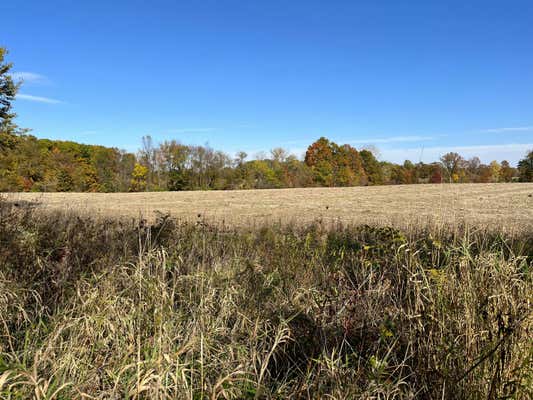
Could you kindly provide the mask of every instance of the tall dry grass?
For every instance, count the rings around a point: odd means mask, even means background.
[[[4,204],[0,208],[0,399],[307,399],[401,399],[405,398],[454,399],[531,398],[533,393],[532,288],[533,231],[513,236],[464,228],[452,232],[421,227],[404,232],[393,229],[367,226],[269,226],[241,229],[174,221],[162,215],[157,222],[92,219],[65,213],[38,213]]]

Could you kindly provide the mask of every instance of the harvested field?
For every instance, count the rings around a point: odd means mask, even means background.
[[[533,184],[526,183],[508,184],[473,184],[413,185],[337,188],[311,188],[268,190],[125,193],[24,193],[8,194],[8,199],[21,204],[36,202],[39,208],[83,211],[94,215],[154,218],[157,212],[168,213],[175,217],[183,219],[203,219],[237,225],[270,222],[287,222],[304,223],[319,220],[329,223],[339,221],[346,223],[378,223],[405,227],[419,224],[451,225],[463,223],[512,230],[533,226]]]

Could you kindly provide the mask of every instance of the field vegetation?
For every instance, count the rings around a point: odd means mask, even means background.
[[[152,221],[162,212],[183,220],[191,221],[204,220],[214,223],[225,223],[229,225],[247,226],[275,222],[306,224],[320,221],[327,226],[339,222],[355,224],[378,224],[384,226],[393,226],[408,230],[414,227],[429,225],[444,226],[450,229],[463,224],[506,231],[519,231],[533,228],[533,183],[510,183],[506,184],[460,184],[408,185],[338,188],[305,188],[266,190],[159,192],[127,193],[13,193],[4,195],[13,202],[32,205],[38,210],[68,210],[80,213],[110,217],[135,218],[141,216]]]
[[[326,398],[529,399],[533,394],[532,292],[533,230],[511,233],[464,226],[456,228],[415,226],[403,230],[367,225],[277,224],[249,227],[231,227],[199,220],[195,222],[177,221],[162,214],[152,225],[145,220],[87,217],[67,211],[38,211],[4,199],[0,212],[0,399],[275,399]]]

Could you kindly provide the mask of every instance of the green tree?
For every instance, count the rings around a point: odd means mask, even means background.
[[[317,184],[321,186],[330,187],[334,185],[334,169],[332,164],[326,160],[319,160],[315,165],[311,167],[314,176],[314,180]]]
[[[19,84],[16,85],[9,73],[12,67],[12,63],[5,62],[5,57],[8,51],[4,48],[0,47],[0,130],[3,132],[9,132],[9,130],[12,126],[12,121],[15,117],[17,115],[11,112],[12,102],[14,100],[18,90]]]
[[[241,151],[236,153],[234,161],[234,170],[231,187],[234,189],[244,189],[249,188],[248,186],[250,181],[249,176],[249,168],[247,168],[247,164],[245,161],[248,156],[247,152]]]
[[[112,148],[108,148],[101,146],[95,146],[91,155],[91,162],[97,173],[97,179],[99,187],[99,191],[104,192],[114,192],[118,190],[119,172],[119,161],[120,157],[118,149]]]
[[[281,187],[280,183],[277,177],[275,172],[272,168],[268,160],[254,160],[247,163],[247,167],[249,170],[250,175],[253,181],[253,187],[258,189],[277,188]]]
[[[159,161],[158,165],[163,175],[162,181],[166,181],[166,188],[171,191],[178,191],[188,189],[190,184],[189,173],[187,166],[191,152],[189,147],[174,140],[170,141],[166,141],[160,144],[156,152],[159,157]]]
[[[16,166],[16,158],[13,153],[14,149],[18,146],[20,140],[17,134],[21,133],[13,121],[17,115],[11,111],[12,107],[12,103],[18,91],[19,85],[15,83],[9,73],[13,65],[4,61],[8,50],[0,46],[0,190],[4,191],[15,189],[19,190],[27,184],[18,175],[15,170]]]
[[[518,166],[519,178],[521,182],[533,182],[533,150],[530,150],[524,158],[519,161]]]
[[[67,170],[63,169],[59,171],[57,179],[57,191],[62,192],[68,192],[73,190],[74,188],[74,181],[71,175]]]
[[[368,179],[368,183],[372,185],[380,185],[384,183],[384,180],[382,167],[379,162],[371,151],[365,149],[359,152],[365,172]]]

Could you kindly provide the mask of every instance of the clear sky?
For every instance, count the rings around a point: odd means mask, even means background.
[[[232,153],[240,149],[252,154],[281,145],[301,155],[309,144],[321,136],[359,148],[372,143],[380,149],[382,159],[399,162],[405,159],[433,161],[441,154],[454,149],[468,157],[477,154],[484,161],[508,159],[514,163],[533,145],[533,0],[468,1],[396,0],[355,1],[325,0],[187,0],[95,0],[87,1],[1,0],[0,45],[7,47],[18,77],[26,78],[15,106],[20,126],[32,128],[35,136],[115,146],[135,152],[143,135],[151,134],[155,140],[176,139],[188,144],[205,144]]]

